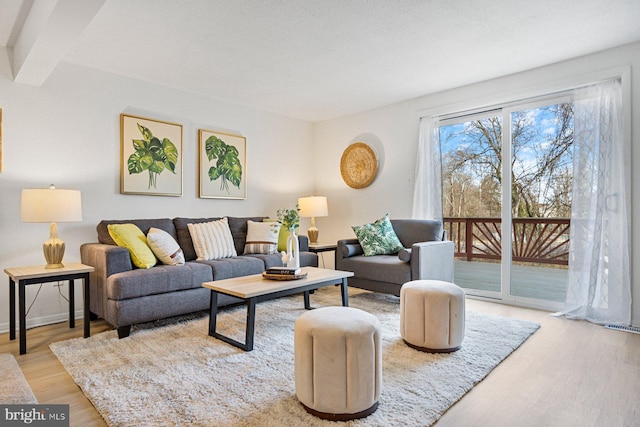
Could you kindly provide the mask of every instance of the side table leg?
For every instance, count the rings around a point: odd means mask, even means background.
[[[84,301],[83,310],[84,335],[84,339],[90,337],[90,323],[91,319],[90,306],[90,276],[88,272],[83,278],[83,297]]]
[[[70,278],[69,283],[69,319],[69,327],[71,328],[75,328],[75,301],[74,284],[74,280]]]
[[[19,340],[20,354],[26,354],[26,310],[25,293],[25,289],[26,285],[20,281],[18,282],[19,292]]]
[[[15,287],[16,285],[14,280],[10,277],[10,293],[9,310],[10,340],[15,340],[16,336],[16,315],[15,300],[16,296]]]

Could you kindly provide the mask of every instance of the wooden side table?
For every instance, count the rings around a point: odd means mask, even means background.
[[[15,325],[15,290],[17,282],[19,291],[19,322],[20,354],[26,354],[26,306],[25,289],[27,285],[34,284],[69,280],[69,328],[75,328],[74,279],[83,279],[84,309],[84,338],[88,338],[90,334],[90,273],[94,271],[94,267],[78,263],[65,263],[65,267],[54,269],[46,269],[44,265],[23,267],[6,268],[4,272],[9,276],[10,292],[10,305],[9,309],[10,325],[10,340],[14,340],[16,336]]]
[[[332,251],[336,251],[337,249],[337,244],[315,243],[309,243],[309,251],[317,254],[321,253],[320,254],[322,261],[322,266],[324,269],[324,259],[322,255],[323,252]]]

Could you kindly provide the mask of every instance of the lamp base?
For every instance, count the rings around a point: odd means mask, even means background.
[[[45,259],[47,263],[45,267],[47,269],[52,269],[63,268],[62,260],[64,255],[65,249],[65,242],[57,238],[53,238],[55,239],[50,239],[43,243],[43,250]]]
[[[65,265],[61,263],[51,264],[50,265],[49,263],[45,265],[45,269],[54,269],[63,268],[64,266]]]
[[[319,230],[315,227],[310,227],[307,232],[308,234],[309,242],[312,243],[317,243],[319,232]]]

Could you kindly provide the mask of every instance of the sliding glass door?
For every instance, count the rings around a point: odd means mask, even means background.
[[[569,99],[555,99],[542,102],[521,105],[440,121],[439,138],[442,157],[443,192],[443,210],[448,236],[456,244],[456,283],[465,288],[469,294],[537,307],[554,309],[564,299],[566,291],[572,175],[571,152],[573,137],[573,111]]]

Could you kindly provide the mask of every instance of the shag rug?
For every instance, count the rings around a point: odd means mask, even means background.
[[[115,331],[102,332],[87,339],[79,338],[51,344],[51,349],[91,402],[110,426],[311,426],[332,425],[307,413],[295,396],[293,329],[295,319],[304,312],[302,294],[257,304],[254,351],[246,352],[208,336],[208,313],[133,327],[130,337],[119,340]],[[429,426],[540,327],[536,323],[471,312],[466,312],[466,334],[461,350],[448,354],[427,354],[408,347],[399,336],[399,298],[350,288],[350,306],[375,314],[382,324],[383,383],[378,410],[367,418],[336,424],[346,426]],[[246,308],[242,306],[222,310],[217,317],[218,330],[240,341],[244,340]],[[311,294],[311,302],[313,307],[341,305],[339,288],[330,286]]]
[[[31,388],[26,380],[22,371],[13,355],[9,354],[0,354],[0,404],[38,404],[37,400]]]

